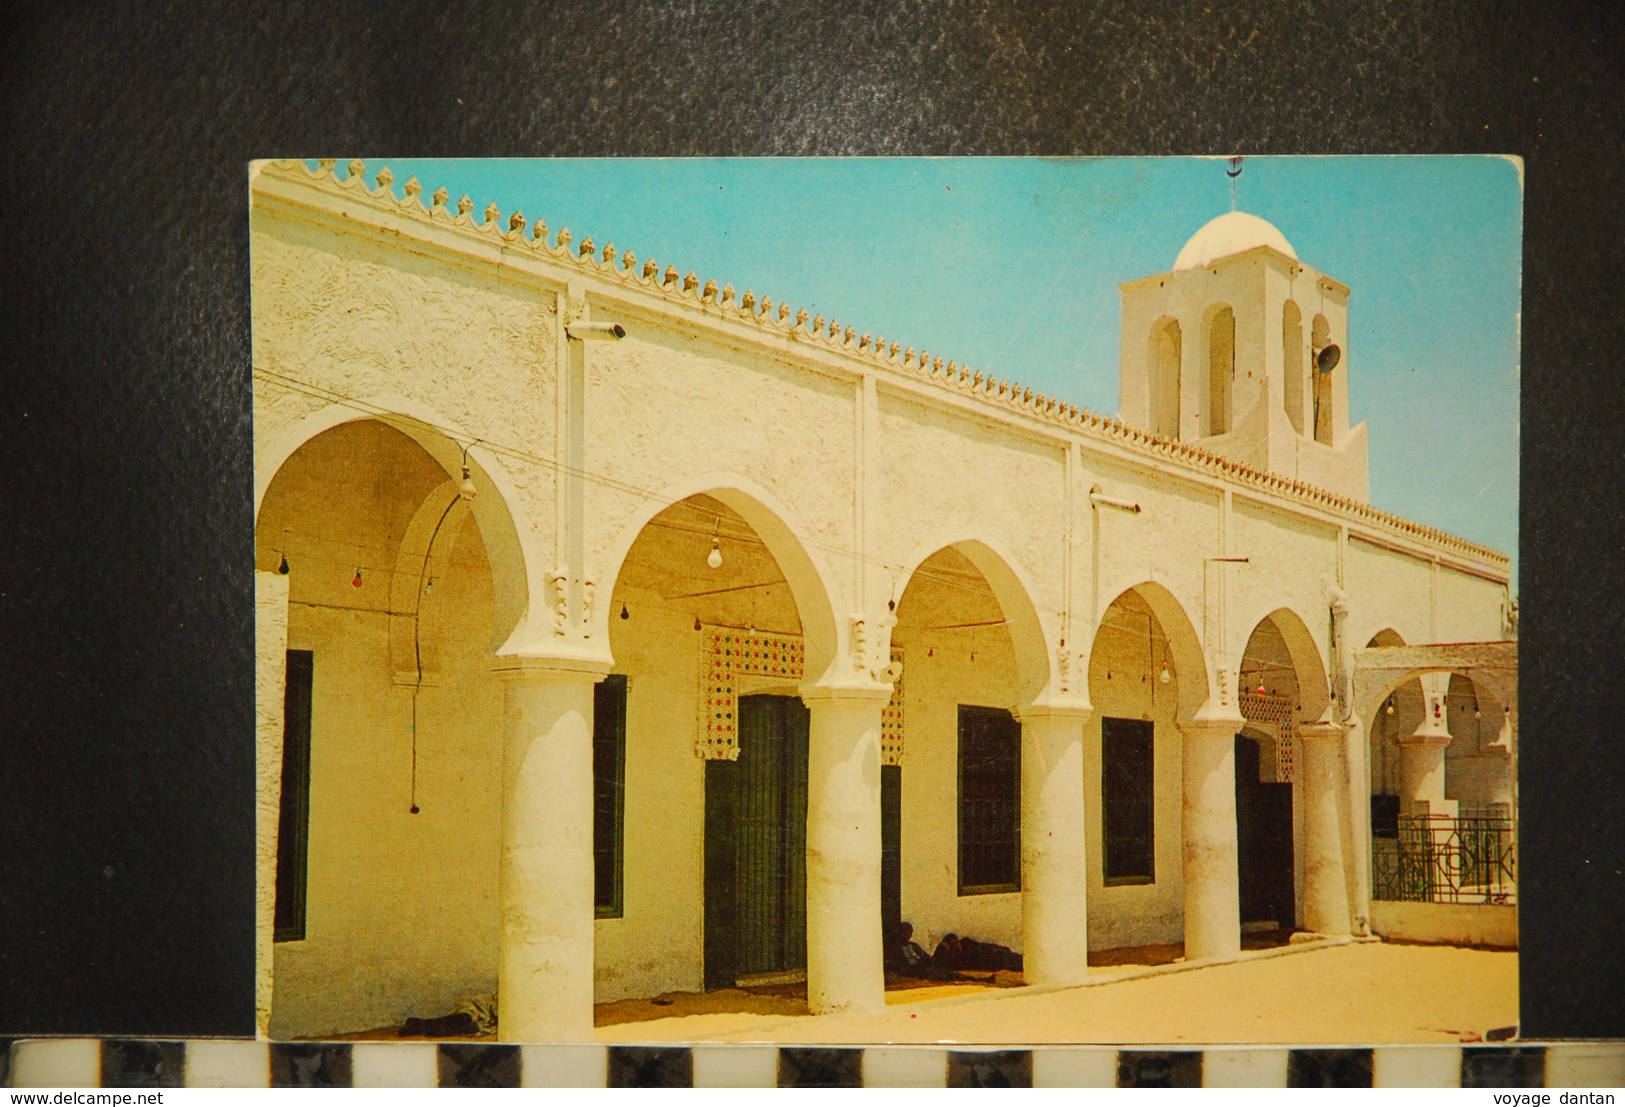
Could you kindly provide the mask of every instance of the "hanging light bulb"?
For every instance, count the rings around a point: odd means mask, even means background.
[[[620,612],[620,619],[627,620],[630,618],[629,611],[625,602],[624,601]]]
[[[706,558],[707,565],[712,569],[717,569],[721,567],[723,560],[719,545],[719,539],[714,535],[712,547]]]
[[[702,631],[702,623],[700,618],[697,614],[694,620],[693,629],[697,632]]]
[[[290,572],[290,566],[285,553],[280,556],[280,560],[276,572],[281,575],[288,575]]]
[[[409,809],[410,813],[415,815],[420,813],[420,807],[414,803]]]
[[[466,463],[462,467],[462,477],[459,487],[459,497],[466,501],[472,501],[477,494],[477,488],[472,480],[470,467]]]
[[[928,657],[934,657],[934,646],[930,646],[932,647],[928,647]]]
[[[358,588],[362,587],[363,582],[362,578],[361,569],[358,567],[351,582],[353,587]]]
[[[1392,715],[1395,713],[1395,706],[1391,697],[1385,706],[1385,714]]]
[[[1172,675],[1166,663],[1162,668],[1159,674],[1159,682],[1165,685],[1171,681]]]
[[[433,580],[431,576],[425,580],[424,587],[424,592],[427,594],[432,593],[433,587]]]

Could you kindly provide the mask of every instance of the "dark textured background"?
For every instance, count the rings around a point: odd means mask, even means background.
[[[1621,365],[1622,12],[1615,5],[1404,2],[1041,5],[826,2],[814,4],[375,4],[12,4],[3,39],[0,258],[0,489],[0,1033],[249,1034],[252,1030],[252,710],[250,390],[246,253],[247,159],[272,155],[1007,154],[1496,152],[1527,158],[1523,426],[1522,960],[1526,1036],[1624,1035],[1625,751],[1615,713],[1622,636]]]

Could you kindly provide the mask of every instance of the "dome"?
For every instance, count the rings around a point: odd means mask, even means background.
[[[1213,219],[1200,228],[1179,252],[1173,267],[1177,271],[1201,268],[1221,258],[1261,246],[1268,246],[1295,260],[1297,255],[1282,233],[1270,222],[1248,213],[1233,211]]]

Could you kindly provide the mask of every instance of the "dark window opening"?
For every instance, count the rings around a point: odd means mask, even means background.
[[[1111,718],[1102,719],[1102,793],[1104,878],[1106,884],[1154,884],[1154,730],[1151,721]]]
[[[283,751],[275,882],[274,941],[300,941],[306,937],[306,905],[313,669],[313,651],[288,649],[286,656]]]
[[[959,707],[958,883],[960,896],[1020,891],[1020,727],[1009,711],[963,705]]]
[[[1217,435],[1227,433],[1231,428],[1231,403],[1235,370],[1235,323],[1233,311],[1225,306],[1212,319],[1209,326],[1209,392],[1205,435]]]
[[[901,898],[901,767],[897,765],[881,765],[881,879],[882,933],[889,936],[902,919]]]
[[[1400,796],[1377,794],[1370,797],[1372,832],[1373,837],[1381,839],[1399,839]]]
[[[599,918],[619,918],[624,912],[623,893],[624,815],[627,677],[614,673],[596,685],[594,691],[593,761],[595,916]]]

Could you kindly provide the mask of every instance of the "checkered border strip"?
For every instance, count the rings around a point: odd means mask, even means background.
[[[1061,1087],[1478,1087],[1625,1088],[1625,1043],[1461,1046],[1404,1046],[1370,1049],[1215,1048],[1202,1050],[1115,1049],[1104,1047],[954,1050],[930,1047],[802,1048],[737,1045],[681,1046],[515,1045],[423,1042],[271,1043],[235,1040],[57,1039],[0,1040],[0,1086],[73,1088],[252,1087]]]

